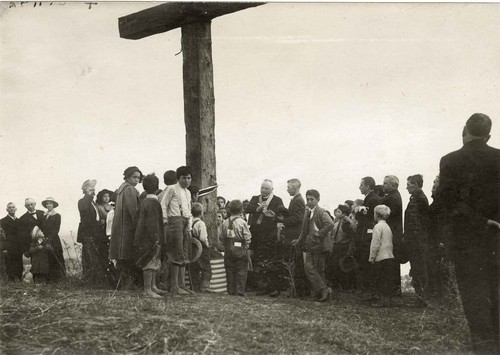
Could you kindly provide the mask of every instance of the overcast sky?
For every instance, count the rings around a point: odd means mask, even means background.
[[[379,184],[387,173],[397,175],[402,181],[400,190],[407,204],[406,176],[418,173],[424,174],[424,190],[428,195],[442,155],[461,147],[461,130],[467,118],[474,112],[489,113],[494,123],[490,145],[500,147],[500,94],[500,5],[494,4],[366,4],[268,4],[215,19],[212,24],[215,97],[218,194],[230,199],[244,199],[258,193],[261,180],[269,178],[275,181],[275,193],[287,203],[286,180],[297,176],[303,183],[303,190],[314,188],[320,191],[322,204],[332,209],[347,199],[361,198],[358,188],[361,176],[372,175]],[[33,197],[39,202],[50,195],[60,203],[58,210],[62,217],[62,236],[77,230],[79,219],[77,205],[83,181],[90,178],[98,179],[97,189],[116,189],[121,184],[123,169],[135,164],[145,173],[155,172],[161,177],[165,170],[174,169],[185,163],[185,136],[183,115],[182,60],[179,29],[135,41],[119,38],[117,18],[158,4],[150,3],[99,3],[90,9],[82,3],[27,5],[7,9],[8,3],[2,3],[0,26],[0,138],[1,164],[4,180],[0,187],[0,208],[12,201],[18,205],[18,217],[24,212],[24,198]]]

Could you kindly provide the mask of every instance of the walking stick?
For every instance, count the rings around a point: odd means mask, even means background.
[[[64,274],[64,277],[68,276],[67,275],[66,269],[64,265],[63,266],[59,259],[55,253],[53,249],[53,248],[52,246],[51,251],[52,253],[55,259],[56,259]]]

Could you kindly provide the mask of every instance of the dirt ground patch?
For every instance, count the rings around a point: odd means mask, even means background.
[[[2,287],[0,309],[0,353],[7,354],[35,353],[57,354],[122,353],[146,353],[153,354],[174,352],[209,353],[350,353],[368,354],[409,353],[467,353],[468,332],[462,311],[434,307],[422,308],[410,308],[411,295],[403,295],[392,309],[375,309],[363,304],[353,294],[343,294],[340,300],[325,303],[318,303],[306,300],[249,296],[206,295],[172,296],[157,300],[143,298],[141,293],[68,287],[63,285],[35,287],[31,284],[9,284]]]

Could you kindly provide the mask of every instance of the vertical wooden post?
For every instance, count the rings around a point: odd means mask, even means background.
[[[200,188],[214,185],[216,181],[215,136],[215,119],[213,77],[213,67],[211,47],[211,21],[198,22],[182,26],[183,75],[184,89],[184,117],[186,129],[186,159],[187,165],[191,166],[193,174],[193,184]],[[202,202],[205,208],[205,221],[210,240],[215,240],[217,231],[216,220],[216,193],[211,193],[204,197]]]

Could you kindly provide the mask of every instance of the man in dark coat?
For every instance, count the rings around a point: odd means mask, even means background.
[[[440,163],[440,181],[438,192],[445,208],[446,247],[454,263],[457,282],[465,314],[470,328],[473,345],[478,353],[497,353],[499,349],[499,318],[498,279],[500,274],[499,251],[500,228],[500,150],[487,145],[492,124],[491,119],[484,114],[476,113],[469,118],[463,130],[463,147],[443,157]]]
[[[427,258],[429,250],[428,245],[429,211],[429,204],[427,198],[422,190],[423,184],[423,179],[422,175],[414,175],[407,178],[407,189],[411,196],[407,207],[405,211],[404,228],[404,236],[403,243],[411,266],[410,273],[412,280],[412,284],[418,297],[417,301],[417,305],[426,305],[429,297],[428,287],[429,283],[428,272],[427,268],[428,262]]]
[[[261,186],[261,194],[252,197],[245,211],[250,214],[249,220],[250,230],[252,237],[252,241],[250,248],[252,251],[252,262],[254,271],[249,273],[249,287],[257,288],[260,294],[269,294],[273,296],[278,296],[279,292],[287,288],[286,280],[280,275],[281,265],[278,255],[277,232],[277,224],[275,217],[278,209],[283,207],[283,202],[280,197],[273,195],[273,181],[265,179]]]
[[[384,178],[383,185],[383,189],[385,193],[382,203],[390,208],[391,212],[387,222],[393,234],[393,253],[396,260],[400,263],[405,263],[408,261],[402,259],[406,258],[402,254],[403,248],[402,244],[403,232],[403,207],[401,195],[398,190],[399,184],[399,179],[393,175],[389,175]],[[392,279],[397,283],[393,289],[398,291],[397,292],[399,296],[401,293],[401,273],[399,264],[397,264],[393,271],[396,273]]]
[[[19,231],[22,245],[23,253],[29,252],[30,246],[32,242],[31,233],[34,227],[37,226],[43,231],[43,224],[45,220],[44,212],[36,209],[36,202],[31,198],[25,198],[25,205],[27,212],[19,218]]]
[[[301,231],[303,218],[305,211],[305,201],[300,192],[301,182],[297,179],[290,179],[287,183],[287,191],[292,198],[291,199],[288,210],[288,215],[283,218],[283,224],[285,229],[285,233],[283,253],[287,253],[286,257],[288,261],[292,255],[293,257],[293,266],[295,290],[298,296],[307,296],[309,293],[309,283],[305,274],[304,269],[302,250],[296,247],[291,245],[292,241],[299,238]]]
[[[7,209],[8,215],[0,220],[0,224],[5,233],[6,241],[5,267],[7,276],[10,281],[21,280],[23,272],[23,249],[23,245],[19,231],[19,220],[15,215],[17,209],[14,203],[11,202],[7,204]]]
[[[431,298],[435,298],[440,302],[446,302],[446,298],[450,296],[452,297],[457,296],[449,293],[450,290],[455,289],[450,286],[455,279],[446,269],[447,262],[449,261],[444,248],[444,235],[443,231],[444,223],[444,207],[437,191],[439,184],[439,176],[437,176],[434,181],[431,192],[433,201],[429,206],[428,246],[428,253],[426,258],[429,283],[428,289]]]
[[[371,177],[365,177],[361,179],[359,190],[365,197],[361,211],[357,213],[356,218],[358,221],[358,225],[356,233],[356,256],[358,264],[358,269],[356,275],[356,279],[358,283],[358,287],[364,294],[364,300],[372,300],[374,291],[374,281],[373,268],[369,260],[371,242],[374,224],[374,210],[376,206],[381,204],[381,198],[375,194],[374,189],[376,185],[375,180]]]
[[[78,208],[80,216],[80,222],[77,235],[77,242],[82,244],[82,256],[83,276],[86,281],[93,283],[102,283],[105,279],[105,265],[102,264],[102,261],[105,256],[100,256],[98,253],[99,238],[101,234],[100,229],[100,217],[97,205],[94,200],[95,192],[96,180],[86,180],[82,186],[82,191],[84,195],[78,202]]]

